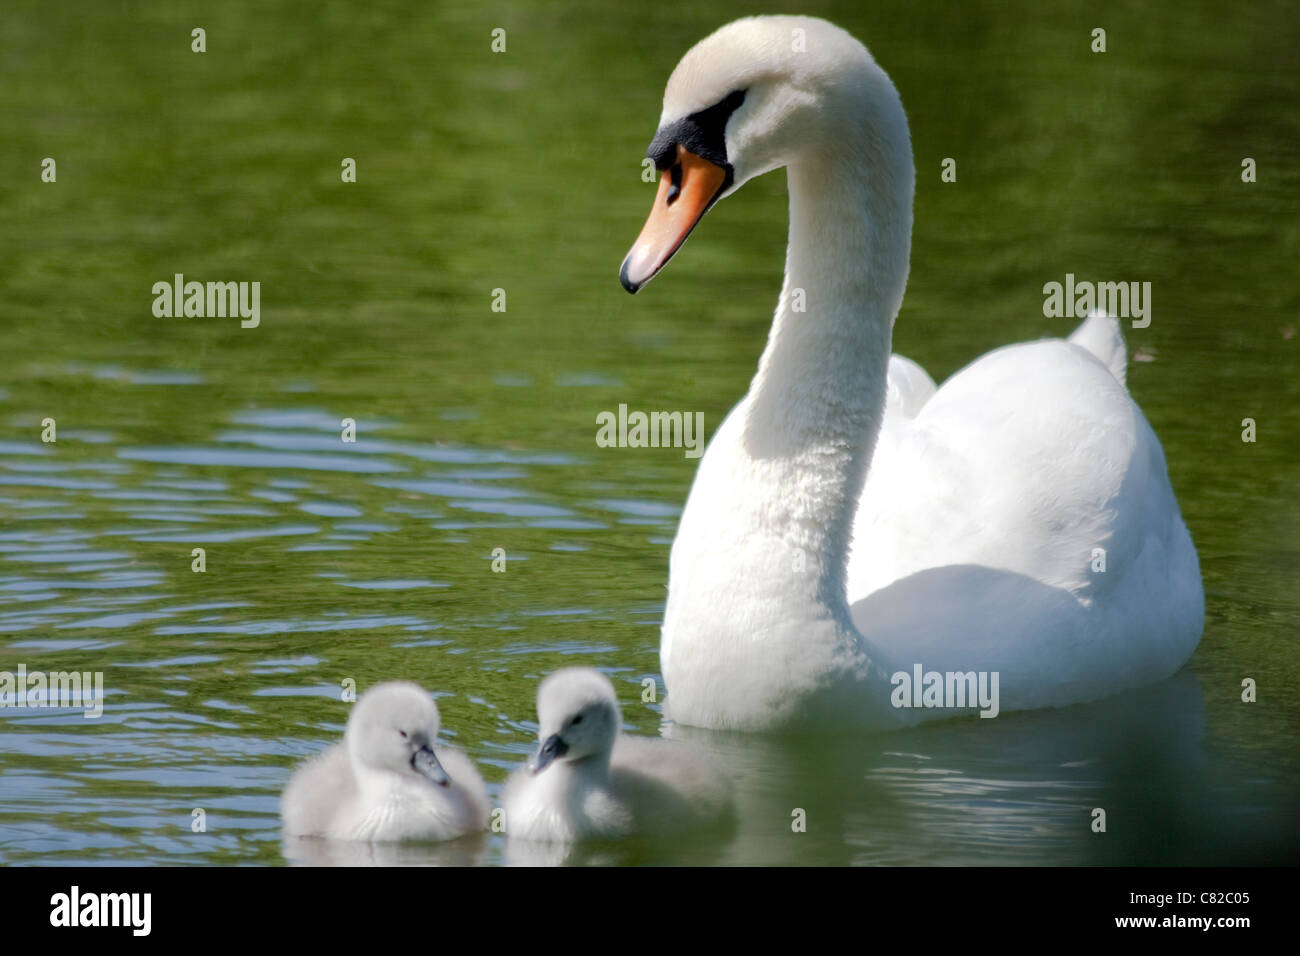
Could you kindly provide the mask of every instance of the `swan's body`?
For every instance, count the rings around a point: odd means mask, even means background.
[[[344,740],[298,769],[282,796],[282,813],[286,835],[377,842],[449,840],[487,828],[489,809],[486,789],[471,759],[456,751],[431,748],[438,731],[438,711],[432,699],[416,684],[393,682],[372,687],[358,700],[348,722]]]
[[[504,796],[506,832],[511,839],[568,843],[591,839],[661,835],[705,827],[725,819],[731,808],[730,786],[696,749],[678,742],[620,735],[621,715],[613,687],[603,674],[588,668],[568,668],[550,675],[539,688],[538,703],[541,748],[528,767],[520,770],[508,781]]]
[[[786,275],[770,338],[749,392],[716,431],[698,470],[672,550],[661,654],[669,714],[680,722],[717,728],[766,729],[792,725],[887,726],[954,713],[944,709],[902,709],[890,703],[895,672],[998,672],[1002,711],[1086,701],[1165,677],[1185,663],[1200,638],[1204,609],[1198,561],[1169,483],[1161,446],[1124,386],[1125,351],[1114,319],[1092,317],[1068,340],[1048,340],[996,349],[937,388],[918,365],[890,354],[891,334],[908,275],[914,174],[906,119],[895,88],[861,44],[824,20],[765,16],[731,23],[692,48],[671,77],[653,155],[673,161],[663,142],[681,135],[727,172],[714,200],[761,172],[787,165],[791,213]],[[686,235],[657,208],[621,273],[633,292],[665,263]],[[684,147],[672,176],[689,180],[699,158]]]

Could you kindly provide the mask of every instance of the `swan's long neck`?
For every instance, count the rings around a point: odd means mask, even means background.
[[[702,462],[674,545],[661,653],[671,715],[681,722],[707,726],[759,729],[811,717],[803,701],[830,701],[824,690],[830,680],[849,687],[869,673],[885,690],[874,697],[888,701],[888,683],[855,627],[846,600],[846,570],[855,514],[884,411],[893,320],[900,306],[908,272],[914,179],[906,121],[896,94],[880,73],[881,84],[866,83],[861,100],[840,111],[846,118],[824,145],[789,165],[790,221],[785,280],[771,334],[749,392],[716,433]]]
[[[767,475],[765,521],[782,529],[790,547],[800,549],[814,588],[813,599],[835,614],[845,611],[844,576],[856,508],[884,411],[892,326],[907,278],[911,221],[911,159],[904,165],[905,181],[884,162],[863,165],[864,153],[846,150],[833,159],[813,159],[789,167],[790,221],[785,280],[770,337],[748,396],[743,432],[744,450]]]

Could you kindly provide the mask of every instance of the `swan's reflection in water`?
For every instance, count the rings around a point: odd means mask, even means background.
[[[716,862],[732,864],[787,864],[795,863],[908,865],[1061,864],[1144,862],[1144,846],[1157,834],[1169,834],[1183,816],[1182,795],[1193,790],[1203,763],[1204,703],[1194,675],[1184,672],[1162,683],[1104,701],[1062,709],[1003,714],[994,719],[962,718],[889,733],[830,738],[717,735],[667,724],[666,734],[713,747],[737,780],[741,829]],[[1106,810],[1106,833],[1092,832],[1094,807]],[[796,810],[804,810],[806,832],[795,832]]]
[[[1249,831],[1219,814],[1204,751],[1205,707],[1197,677],[1186,671],[1164,682],[1103,701],[1061,709],[1003,714],[993,719],[967,717],[889,733],[832,737],[717,733],[665,723],[664,735],[706,748],[735,785],[737,814],[728,832],[569,846],[508,842],[499,834],[433,847],[286,848],[286,857],[295,862],[353,865],[505,863],[511,865],[1037,865],[1240,863],[1264,857],[1266,833],[1293,839],[1295,822],[1257,821]],[[1106,832],[1094,832],[1094,808],[1105,810]]]

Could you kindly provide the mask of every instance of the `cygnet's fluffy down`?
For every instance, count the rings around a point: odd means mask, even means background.
[[[439,728],[438,706],[422,688],[410,682],[391,682],[373,686],[358,699],[349,718],[343,741],[300,768],[286,786],[281,805],[286,835],[362,841],[446,841],[486,829],[490,810],[485,786],[471,759],[457,751],[433,748]]]
[[[591,668],[568,668],[553,673],[542,682],[538,690],[539,750],[524,768],[514,774],[506,786],[504,801],[506,834],[512,839],[564,842],[638,835],[652,835],[723,825],[731,815],[731,786],[698,750],[683,743],[621,735],[622,718],[614,688],[606,676]]]

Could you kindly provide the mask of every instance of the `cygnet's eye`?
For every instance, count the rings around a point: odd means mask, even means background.
[[[571,722],[572,725],[576,725],[582,722],[583,715],[579,714],[579,715],[575,716]]]
[[[403,730],[399,730],[400,735],[404,738],[404,739],[408,737],[408,734]]]

